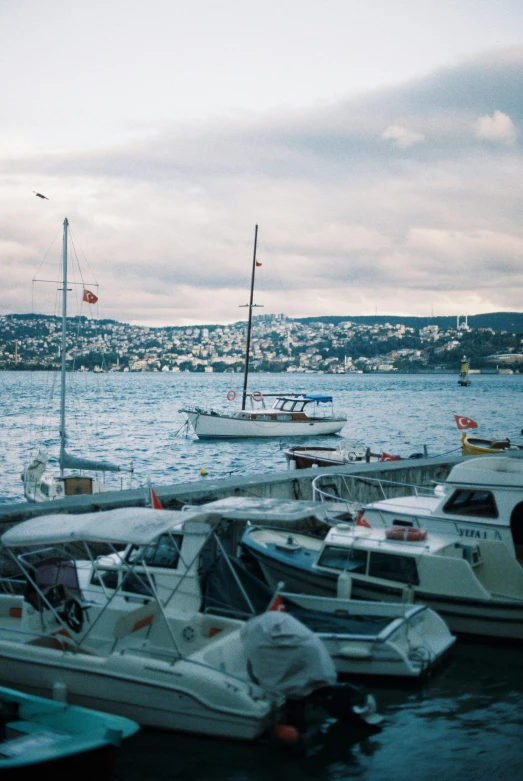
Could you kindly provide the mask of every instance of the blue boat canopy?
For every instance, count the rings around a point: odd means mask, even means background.
[[[317,403],[332,403],[334,397],[320,394],[304,394],[304,398],[306,399],[315,401]]]

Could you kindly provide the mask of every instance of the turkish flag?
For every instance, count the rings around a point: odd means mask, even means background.
[[[478,428],[477,422],[472,419],[468,417],[464,416],[454,415],[455,419],[458,430],[470,429],[474,428]]]
[[[153,488],[151,487],[150,491],[151,497],[151,506],[153,509],[157,509],[159,510],[164,509],[162,504]]]
[[[84,289],[83,296],[83,301],[89,304],[94,304],[98,301],[98,297],[93,293],[87,289]]]
[[[359,512],[356,519],[355,524],[355,526],[360,526],[368,528],[372,528],[371,526],[364,517],[364,514],[361,512]]]
[[[279,594],[276,594],[272,602],[268,607],[268,611],[273,611],[286,612],[285,604],[282,598]]]

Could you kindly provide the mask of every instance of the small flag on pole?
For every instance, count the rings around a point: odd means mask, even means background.
[[[472,419],[468,417],[464,416],[454,415],[455,419],[458,430],[470,429],[474,428],[478,428],[478,423]]]
[[[153,488],[151,485],[150,490],[151,508],[160,510],[164,509],[162,504]]]
[[[364,516],[363,512],[359,512],[356,519],[355,524],[355,526],[360,526],[368,528],[372,528],[371,526],[364,517]]]
[[[267,609],[268,611],[287,612],[284,601],[279,593],[276,593],[274,598]]]
[[[89,304],[94,304],[98,301],[98,297],[93,293],[87,289],[84,288],[83,297],[83,301]]]

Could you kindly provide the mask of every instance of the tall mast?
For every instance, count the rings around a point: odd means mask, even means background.
[[[244,377],[242,400],[242,410],[245,410],[246,406],[249,361],[252,319],[253,297],[255,274],[258,225],[255,225],[255,231],[254,244],[252,268],[250,296],[248,322],[245,360]]]
[[[68,219],[65,217],[63,225],[63,280],[62,313],[62,330],[61,353],[61,385],[60,408],[60,427],[59,431],[60,437],[60,455],[59,459],[60,467],[60,474],[63,478],[63,462],[66,440],[65,417],[66,374],[66,336],[67,314],[67,247],[68,225]]]

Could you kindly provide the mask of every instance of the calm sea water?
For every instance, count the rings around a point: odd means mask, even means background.
[[[357,778],[373,781],[431,781],[436,774],[447,779],[478,781],[519,776],[523,765],[523,675],[521,650],[510,646],[458,643],[448,664],[422,686],[370,685],[386,718],[382,731],[369,736],[337,723],[326,723],[323,731],[301,756],[267,744],[249,745],[144,730],[124,746],[117,775],[125,781],[204,778],[213,781],[256,781],[324,779],[340,781]],[[225,408],[238,405],[225,400],[228,389],[242,390],[241,375],[173,374],[74,374],[69,397],[68,427],[71,452],[134,465],[134,488],[150,478],[156,486],[201,479],[200,468],[205,468],[211,478],[286,469],[282,447],[297,443],[289,440],[199,442],[186,433],[180,407],[189,404]],[[332,393],[337,411],[346,411],[349,420],[340,436],[405,456],[427,447],[429,454],[459,453],[459,435],[453,414],[465,415],[479,422],[478,434],[523,440],[523,376],[473,375],[470,388],[459,388],[456,375],[413,376],[361,375],[251,375],[251,390]],[[56,445],[59,380],[56,374],[0,372],[2,446],[0,450],[0,503],[24,501],[19,472],[40,443]],[[335,444],[338,437],[313,438],[309,442]],[[51,389],[55,391],[52,405],[48,401]]]
[[[262,439],[202,442],[187,434],[184,415],[178,411],[189,404],[224,409],[238,408],[243,376],[238,374],[110,373],[106,374],[74,373],[68,385],[67,427],[70,453],[110,460],[122,466],[134,466],[133,487],[137,487],[150,478],[154,485],[164,485],[201,479],[200,469],[205,468],[211,478],[287,468],[282,448],[295,440]],[[366,445],[407,456],[426,447],[429,454],[458,453],[460,439],[453,414],[465,415],[478,421],[480,434],[523,439],[523,375],[474,375],[471,387],[459,388],[456,375],[287,375],[253,375],[249,387],[267,392],[316,392],[334,395],[335,410],[346,412],[348,420],[340,436],[361,441]],[[58,453],[59,374],[53,373],[0,372],[1,424],[3,446],[0,450],[0,503],[24,500],[20,472],[41,443]],[[301,442],[336,444],[338,436],[302,438]],[[228,390],[235,389],[238,398],[231,404],[226,398]],[[119,487],[121,478],[112,476],[114,487]]]

